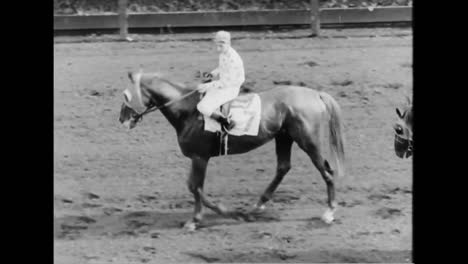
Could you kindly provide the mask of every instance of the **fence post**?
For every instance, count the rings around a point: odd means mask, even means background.
[[[311,30],[311,37],[319,36],[320,34],[320,13],[319,0],[310,0],[310,6]]]
[[[128,37],[128,25],[127,16],[128,18],[127,12],[127,8],[128,0],[118,0],[119,16],[119,22],[120,34],[120,38],[123,40],[129,40]]]

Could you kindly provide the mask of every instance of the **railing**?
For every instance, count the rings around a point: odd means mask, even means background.
[[[270,10],[258,11],[186,12],[152,13],[142,13],[128,14],[126,6],[128,0],[119,0],[119,14],[103,15],[54,15],[54,30],[58,31],[65,30],[120,29],[120,35],[122,39],[128,39],[128,28],[139,28],[214,27],[243,26],[301,25],[310,25],[312,36],[320,35],[321,25],[339,24],[337,25],[407,22],[412,22],[412,7],[384,7],[372,9],[368,8],[348,8],[344,9],[328,8],[319,9],[318,0],[311,0],[311,8],[307,10]]]

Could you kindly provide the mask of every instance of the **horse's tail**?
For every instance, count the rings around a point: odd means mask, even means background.
[[[324,92],[320,92],[320,96],[322,100],[325,104],[328,111],[330,115],[329,126],[329,132],[330,148],[333,155],[335,159],[337,168],[337,176],[340,177],[344,175],[344,138],[342,133],[342,129],[341,110],[338,104],[335,99],[328,94]]]

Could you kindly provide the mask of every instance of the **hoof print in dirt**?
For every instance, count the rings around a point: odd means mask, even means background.
[[[262,211],[256,211],[258,210],[250,211],[245,211],[244,209],[240,209],[238,210],[230,213],[232,218],[237,218],[237,220],[242,220],[246,222],[269,222],[280,221],[280,217],[274,212],[266,210]]]
[[[127,227],[133,229],[133,230],[142,228],[143,227],[147,227],[151,225],[150,223],[140,221],[136,220],[131,220],[126,223]]]
[[[99,92],[95,90],[91,90],[89,93],[89,95],[94,96],[100,96],[103,95]]]
[[[156,239],[160,237],[160,233],[151,233],[150,237],[154,239]]]
[[[137,233],[135,231],[131,230],[123,230],[113,234],[113,237],[130,236],[135,237],[137,236]]]
[[[192,208],[194,205],[194,201],[188,200],[184,201],[179,201],[171,203],[167,206],[170,209],[179,209]]]
[[[80,231],[86,230],[88,228],[85,226],[71,226],[64,224],[61,225],[61,230],[56,234],[56,238],[60,239],[64,239],[73,240],[79,238],[81,235]]]
[[[98,199],[101,197],[97,195],[92,193],[84,193],[85,198],[93,200],[91,199]]]
[[[368,231],[362,231],[351,235],[351,238],[356,239],[358,239],[363,236],[377,235],[381,235],[385,233],[380,231],[372,232],[372,233]]]
[[[383,200],[390,200],[391,198],[390,196],[382,194],[372,194],[368,196],[368,199],[372,201],[378,201],[376,202]]]
[[[296,257],[297,255],[292,254],[288,253],[284,250],[274,250],[272,253],[274,256],[280,258],[282,260],[286,260],[291,259]]]
[[[69,224],[61,224],[61,226],[60,226],[63,231],[75,231],[84,230],[88,229],[88,226],[86,225]]]
[[[81,216],[76,218],[76,222],[80,223],[91,224],[96,222],[96,220],[92,218],[85,216]]]
[[[307,62],[302,63],[299,65],[305,65],[310,67],[314,67],[319,65],[319,64],[313,61],[309,61]]]
[[[278,203],[282,203],[291,204],[300,199],[300,195],[291,192],[281,191],[277,191],[275,195],[272,199],[273,202]]]
[[[148,246],[144,246],[146,247],[143,247],[143,251],[151,253],[151,254],[155,254],[156,252],[156,248]]]
[[[104,214],[108,216],[111,215],[116,214],[114,213],[122,212],[123,210],[118,208],[110,207],[108,208],[104,208],[102,209]]]
[[[249,214],[254,217],[255,217],[255,221],[268,222],[277,222],[281,220],[279,215],[273,212],[269,211],[265,211]]]
[[[80,236],[82,231],[84,231],[88,229],[89,224],[93,224],[97,221],[93,219],[92,218],[84,216],[79,216],[81,217],[71,217],[65,220],[64,222],[60,224],[60,229],[57,235],[58,238],[67,239],[74,239],[79,236]]]
[[[296,239],[292,236],[283,236],[285,237],[281,237],[281,240],[287,243],[290,243],[294,241]]]
[[[406,188],[402,189],[398,187],[391,189],[387,191],[388,193],[392,194],[396,194],[400,193],[405,194],[411,194],[412,192],[412,190]]]
[[[356,234],[360,236],[375,235],[380,235],[384,233],[381,231],[371,232],[373,233],[366,231],[362,232],[357,232]]]
[[[307,84],[305,82],[301,81],[293,82],[288,80],[280,81],[275,80],[272,82],[276,85],[292,85],[296,86],[307,87]]]
[[[98,204],[87,203],[83,203],[81,206],[84,208],[93,208],[102,207],[102,205]]]
[[[268,232],[258,232],[260,233],[256,233],[252,234],[251,238],[257,240],[259,239],[263,239],[267,238],[267,239],[272,237],[272,234]]]
[[[341,225],[343,223],[342,220],[338,219],[334,219],[334,222],[333,220],[332,224]]]
[[[315,218],[311,218],[308,222],[306,226],[308,230],[309,229],[315,229],[328,228],[333,224],[328,224],[324,222],[321,218],[317,217],[313,217]],[[336,220],[333,222],[332,223],[336,222]]]
[[[134,212],[129,213],[123,217],[126,219],[135,218],[148,217],[151,215],[148,212],[138,211]]]
[[[395,89],[395,90],[400,88],[403,87],[403,84],[399,83],[390,83],[383,85],[384,88],[391,89]]]
[[[344,98],[349,96],[345,93],[347,92],[341,91],[339,92],[338,92],[337,96]]]
[[[383,219],[391,219],[396,217],[403,216],[403,214],[401,210],[399,209],[384,207],[379,209],[374,213],[376,217],[379,217]]]
[[[156,201],[157,199],[157,197],[156,196],[144,195],[140,195],[135,199],[143,203],[147,203]]]
[[[348,86],[354,83],[353,82],[353,81],[346,79],[344,80],[333,80],[331,83],[332,85],[337,86]]]
[[[61,203],[66,203],[70,204],[74,202],[72,200],[64,199],[60,200],[63,202]]]
[[[198,253],[185,253],[188,255],[195,258],[200,259],[208,263],[217,262],[218,262],[221,260],[218,258],[206,256],[202,254]]]
[[[359,205],[363,204],[361,203],[363,202],[356,200],[350,202],[342,201],[338,203],[340,206],[349,208]]]
[[[292,82],[288,80],[284,81],[278,81],[274,80],[273,83],[276,85],[292,85]]]

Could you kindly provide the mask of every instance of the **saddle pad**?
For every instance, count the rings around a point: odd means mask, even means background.
[[[229,114],[230,120],[232,120],[236,123],[235,127],[228,132],[229,135],[241,136],[242,135],[249,135],[254,136],[258,135],[259,128],[261,116],[261,101],[259,95],[255,93],[250,94],[242,95],[236,98],[231,102]],[[221,125],[215,120],[207,116],[204,116],[205,125],[204,126],[205,130],[213,132],[221,131]]]

